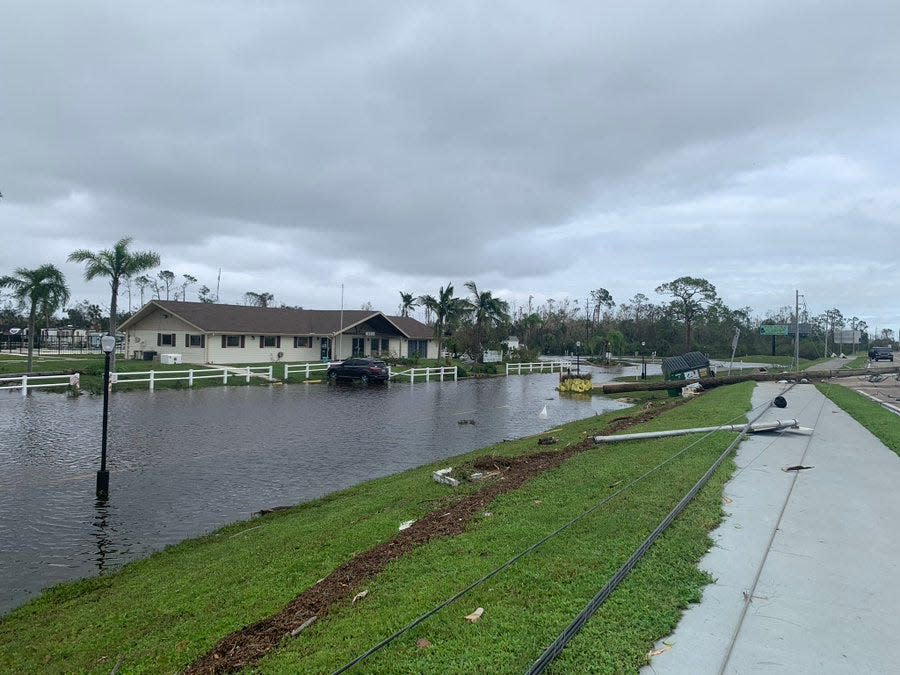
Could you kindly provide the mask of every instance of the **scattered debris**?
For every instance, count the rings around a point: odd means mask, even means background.
[[[540,505],[542,504],[542,500],[537,499],[533,501],[534,506],[535,505]]]
[[[482,607],[479,607],[470,614],[465,617],[470,623],[476,623],[480,619],[483,614],[484,610]]]
[[[419,649],[426,649],[431,647],[432,643],[428,640],[424,638],[421,638],[416,641],[416,647]]]
[[[538,439],[538,445],[553,445],[557,443],[558,439],[552,436],[545,436],[547,437],[542,437]]]
[[[647,655],[648,658],[652,658],[660,655],[672,649],[673,643],[664,642],[662,647],[651,650]]]
[[[538,416],[541,419],[546,419],[548,418],[548,414],[547,405],[545,404],[540,412]]]
[[[697,382],[685,386],[681,388],[681,394],[682,398],[690,398],[694,397],[698,395],[704,390],[701,384]]]
[[[481,472],[474,472],[468,476],[468,479],[472,482],[476,482],[482,480],[485,476],[485,474]]]
[[[295,637],[298,635],[311,625],[317,620],[317,616],[312,616],[305,621],[298,627],[290,631],[290,636]]]
[[[726,496],[723,495],[722,500],[723,504],[726,505],[730,505],[734,502],[732,500]]]
[[[450,467],[440,470],[434,471],[432,475],[434,481],[440,483],[448,485],[452,487],[459,487],[459,481],[449,475],[454,469]]]
[[[364,589],[366,590],[361,591],[354,596],[351,602],[351,604],[356,604],[356,602],[363,599],[367,596],[369,592],[368,589]]]
[[[473,419],[461,419],[456,422],[460,425],[475,425],[476,421]]]
[[[411,520],[405,521],[399,525],[398,530],[401,531],[405,530],[412,526],[416,521],[415,522],[415,519]]]
[[[773,401],[773,405],[778,408],[782,408],[782,409],[787,407],[787,402],[784,397],[779,395],[775,397]]]
[[[811,469],[816,467],[813,466],[795,465],[793,466],[787,467],[782,470],[786,472],[806,470]]]
[[[808,384],[809,382],[810,381],[806,378],[801,378],[800,381],[800,383],[804,384]]]
[[[492,516],[492,512],[486,511],[481,514],[485,517],[490,517]]]

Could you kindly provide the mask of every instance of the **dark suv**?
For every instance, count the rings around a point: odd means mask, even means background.
[[[870,360],[875,361],[886,360],[893,361],[893,353],[891,347],[874,347],[869,352],[869,356]]]
[[[361,383],[366,384],[371,381],[386,382],[389,378],[389,371],[385,361],[369,358],[351,358],[339,364],[330,365],[327,370],[327,377],[333,381],[340,379],[358,379]]]

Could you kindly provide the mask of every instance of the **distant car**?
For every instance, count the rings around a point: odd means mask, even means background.
[[[384,361],[370,358],[351,358],[339,364],[330,365],[327,370],[327,377],[333,381],[340,379],[355,379],[366,385],[369,381],[386,382],[389,378],[389,371],[387,365]]]
[[[886,360],[893,361],[893,353],[891,348],[887,347],[875,347],[870,350],[869,355],[870,360],[875,361]]]

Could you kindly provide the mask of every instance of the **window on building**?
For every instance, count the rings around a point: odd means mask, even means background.
[[[222,347],[225,348],[232,347],[236,347],[243,348],[245,345],[245,336],[241,335],[222,335]]]
[[[176,343],[176,334],[169,334],[157,333],[157,346],[169,346],[174,347]]]
[[[365,339],[363,338],[354,337],[352,340],[352,356],[356,357],[365,356]]]
[[[389,351],[390,340],[387,338],[382,338],[381,343],[380,352],[383,354],[387,354]]]
[[[408,340],[408,358],[417,358],[415,357],[427,358],[428,344],[428,340]]]
[[[313,336],[294,336],[294,348],[313,348]]]
[[[205,348],[205,335],[199,334],[185,334],[185,347],[192,348]]]
[[[260,348],[269,347],[280,348],[280,343],[281,341],[280,336],[269,336],[261,335],[259,341]]]

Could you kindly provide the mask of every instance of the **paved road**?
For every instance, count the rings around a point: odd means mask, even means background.
[[[900,541],[895,535],[900,516],[900,458],[810,385],[798,385],[785,395],[789,404],[786,410],[771,408],[761,420],[792,417],[816,431],[810,436],[783,434],[753,436],[741,445],[736,459],[738,470],[725,489],[727,518],[712,535],[715,545],[700,564],[717,580],[704,590],[702,602],[688,609],[675,632],[656,646],[667,650],[653,659],[643,673],[897,673],[896,635],[900,634]],[[754,406],[775,396],[784,386],[761,382],[754,393]],[[785,472],[783,468],[798,464],[814,467],[800,472]]]

